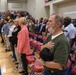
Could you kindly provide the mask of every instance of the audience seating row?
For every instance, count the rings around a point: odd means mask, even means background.
[[[26,55],[26,59],[29,65],[30,63],[30,66],[29,66],[31,70],[31,75],[34,75],[36,73],[34,72],[41,73],[43,70],[43,66],[39,66],[39,65],[35,63],[35,59],[39,57],[36,57],[34,53],[35,53],[38,48],[38,51],[42,50],[41,49],[42,44],[34,39],[31,39],[30,37],[30,44],[31,46],[34,50],[30,56],[30,53],[27,57]]]
[[[45,36],[40,35],[32,33],[33,32],[29,32],[29,34],[30,38],[35,39],[37,41],[41,42],[41,43],[47,39],[47,37]]]

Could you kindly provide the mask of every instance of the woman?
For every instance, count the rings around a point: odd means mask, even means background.
[[[22,16],[19,20],[19,25],[21,26],[21,30],[18,34],[18,40],[17,47],[18,51],[21,55],[21,58],[24,71],[21,72],[24,72],[25,75],[28,75],[27,67],[28,65],[26,59],[26,55],[29,51],[30,53],[30,46],[29,39],[29,35],[28,30],[25,24],[26,24],[26,19],[23,17]]]

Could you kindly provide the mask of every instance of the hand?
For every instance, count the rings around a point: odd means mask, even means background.
[[[16,43],[14,46],[17,47]]]
[[[42,25],[45,26],[45,24]]]
[[[44,48],[48,48],[49,49],[53,48],[54,44],[52,41],[48,42],[47,44],[43,45],[42,50]]]
[[[37,64],[41,66],[44,66],[44,64],[42,60],[43,59],[38,59],[37,57],[36,62]]]
[[[17,28],[12,32],[16,32],[18,29]]]

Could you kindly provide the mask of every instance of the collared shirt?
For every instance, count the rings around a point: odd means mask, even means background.
[[[74,39],[75,38],[76,30],[73,24],[72,23],[70,24],[66,27],[63,29],[67,31],[68,32],[64,32],[64,33],[67,38],[69,42],[71,40],[69,39]]]
[[[62,32],[54,36],[52,36],[52,40],[59,36],[60,35],[64,33]]]
[[[29,35],[27,27],[24,25],[21,27],[21,30],[18,34],[18,38],[17,49],[20,54],[23,53],[21,54],[25,54],[29,52],[30,52],[30,48]]]
[[[52,41],[54,43],[54,47],[50,49],[50,50],[53,55],[53,62],[56,62],[60,64],[63,68],[64,69],[68,68],[67,67],[67,64],[68,58],[70,51],[70,47],[68,42],[64,34],[65,33],[60,33],[60,34],[56,36],[56,37],[52,39],[52,34],[50,34],[44,42],[43,45],[44,45],[50,41]],[[47,68],[49,67],[44,66],[44,69],[48,71],[48,70],[52,70],[55,71],[57,69],[51,68]]]
[[[3,26],[3,31],[5,35],[8,35],[9,31],[9,27],[8,23]]]
[[[9,27],[9,32],[8,37],[11,37],[12,36],[12,32],[13,32],[15,27],[17,26],[13,25]]]

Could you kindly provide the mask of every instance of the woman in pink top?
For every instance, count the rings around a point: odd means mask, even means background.
[[[23,66],[24,71],[21,71],[25,73],[25,75],[28,75],[28,73],[27,69],[28,65],[26,59],[26,55],[29,51],[30,53],[30,46],[29,39],[29,35],[28,30],[25,24],[26,24],[26,19],[23,17],[22,16],[19,20],[19,25],[21,26],[21,30],[18,34],[18,40],[17,47],[18,51],[21,55],[21,58]]]

